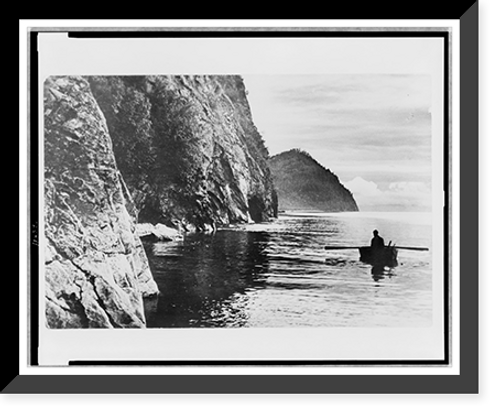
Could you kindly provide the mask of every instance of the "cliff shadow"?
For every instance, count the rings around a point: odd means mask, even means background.
[[[199,234],[188,235],[182,243],[145,242],[145,247],[150,263],[151,269],[160,291],[157,303],[147,308],[147,327],[214,327],[243,326],[246,320],[245,311],[246,293],[261,288],[266,284],[263,275],[268,271],[269,263],[265,250],[269,240],[269,234],[262,232],[220,231],[213,235]]]

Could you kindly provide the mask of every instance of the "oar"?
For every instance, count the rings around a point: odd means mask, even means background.
[[[324,249],[329,250],[336,250],[351,249],[355,249],[364,248],[361,246],[356,246],[352,247],[348,246],[325,246]]]
[[[365,248],[362,246],[353,246],[355,247],[347,246],[325,246],[324,249],[329,250],[337,250],[350,249],[354,249]],[[390,246],[399,249],[411,250],[420,251],[427,251],[430,249],[426,247],[408,247],[393,245]]]
[[[430,248],[424,247],[411,247],[397,246],[393,246],[397,249],[413,250],[418,251],[428,251],[429,249]]]

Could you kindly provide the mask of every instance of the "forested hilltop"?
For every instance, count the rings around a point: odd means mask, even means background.
[[[293,149],[274,156],[270,158],[271,173],[278,196],[279,210],[306,210],[336,212],[343,211],[359,211],[358,207],[351,192],[342,185],[337,176],[328,169],[321,165],[308,153],[299,149]]]

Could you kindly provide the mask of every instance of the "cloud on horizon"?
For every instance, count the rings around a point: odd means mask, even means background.
[[[307,151],[323,165],[336,173],[341,179],[344,175],[352,180],[357,176],[368,182],[372,182],[389,197],[395,198],[393,202],[402,203],[405,196],[416,203],[415,199],[398,187],[384,188],[387,183],[411,182],[411,171],[429,178],[424,184],[430,186],[431,158],[431,77],[424,75],[377,74],[373,75],[348,74],[344,75],[280,75],[244,76],[255,124],[262,134],[271,155],[293,148],[300,148]],[[379,181],[380,175],[374,173],[385,171],[383,182]]]
[[[427,183],[414,181],[400,182],[391,182],[386,190],[382,190],[375,182],[369,181],[357,176],[356,178],[344,184],[352,193],[360,209],[364,211],[370,211],[379,210],[380,206],[387,205],[389,200],[391,206],[402,211],[430,211],[432,206],[432,197],[431,188]]]

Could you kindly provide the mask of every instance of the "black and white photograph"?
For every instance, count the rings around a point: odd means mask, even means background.
[[[450,121],[449,29],[434,31],[366,32],[367,36],[332,31],[328,37],[258,36],[181,37],[137,38],[49,33],[40,36],[39,116],[40,232],[39,312],[40,364],[48,366],[90,361],[225,361],[374,362],[449,363],[450,282],[448,272],[449,159],[451,155],[447,126]]]
[[[432,325],[432,253],[431,77],[423,75],[250,75],[53,76],[44,83],[45,219],[46,255],[45,278],[45,316],[49,328],[220,327],[412,327]]]

